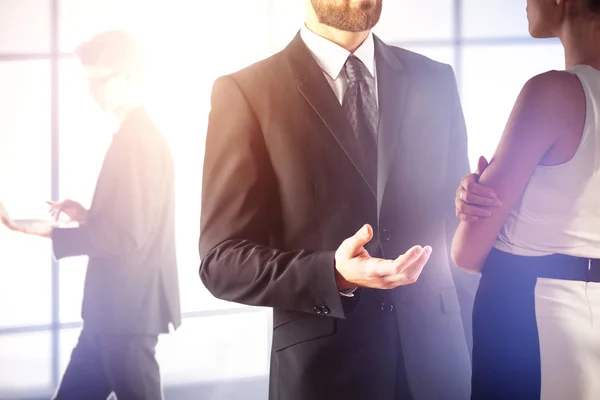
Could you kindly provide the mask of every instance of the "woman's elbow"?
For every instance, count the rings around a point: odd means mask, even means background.
[[[453,245],[451,249],[451,258],[454,264],[460,268],[472,274],[476,274],[480,273],[481,266],[481,262],[472,254],[468,251],[460,246]]]

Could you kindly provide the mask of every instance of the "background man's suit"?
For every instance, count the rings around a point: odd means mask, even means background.
[[[115,135],[105,157],[97,183],[86,223],[77,228],[54,229],[52,239],[56,259],[80,255],[90,256],[85,281],[82,314],[84,325],[78,344],[73,353],[57,394],[57,399],[106,399],[114,389],[119,398],[153,400],[161,397],[159,369],[154,356],[158,335],[169,332],[169,324],[176,328],[181,324],[178,278],[175,249],[174,190],[173,161],[166,142],[143,108],[131,112]]]
[[[470,339],[471,310],[477,279],[449,265],[449,245],[455,228],[454,193],[460,178],[469,172],[465,127],[452,68],[411,52],[389,46],[375,38],[380,123],[379,127],[377,191],[369,187],[362,167],[359,147],[341,107],[319,67],[299,35],[282,52],[234,74],[217,79],[214,86],[205,155],[200,246],[202,281],[215,296],[231,301],[275,308],[270,387],[270,399],[408,399],[407,386],[415,400],[468,399],[470,388],[470,359],[466,336]],[[390,291],[359,288],[352,299],[340,296],[335,282],[334,252],[344,239],[351,236],[366,222],[372,225],[376,236],[366,247],[372,256],[394,258],[416,244],[433,246],[433,253],[417,283]]]

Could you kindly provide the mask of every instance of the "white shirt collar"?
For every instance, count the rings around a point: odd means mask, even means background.
[[[343,68],[348,56],[352,54],[347,50],[333,42],[313,32],[303,25],[300,33],[302,39],[312,54],[321,69],[330,76],[333,80],[337,80],[338,77]],[[372,32],[370,32],[367,37],[357,50],[353,54],[363,62],[373,77],[375,77],[375,63],[374,59],[375,55],[374,41]]]

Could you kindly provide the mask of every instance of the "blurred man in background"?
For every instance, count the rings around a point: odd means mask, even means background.
[[[143,59],[140,44],[129,34],[118,31],[108,31],[77,47],[76,54],[82,63],[92,96],[102,110],[114,115],[120,124],[105,157],[89,211],[73,200],[51,203],[51,210],[58,218],[62,212],[80,225],[74,228],[18,226],[2,221],[11,229],[52,239],[55,259],[83,255],[90,256],[85,281],[82,315],[83,328],[55,397],[59,400],[105,400],[113,391],[120,400],[153,400],[162,398],[159,367],[155,358],[155,348],[160,334],[169,332],[170,325],[175,329],[181,324],[174,228],[174,165],[168,145],[144,108],[142,98]]]
[[[479,280],[450,264],[448,248],[457,224],[454,207],[455,186],[469,170],[465,124],[452,68],[417,54],[387,45],[370,32],[380,18],[382,0],[306,0],[307,24],[283,51],[244,70],[218,79],[214,84],[206,147],[202,198],[200,248],[202,281],[215,296],[230,301],[273,308],[274,325],[270,379],[270,399],[343,400],[468,400],[470,391],[470,326],[473,298]]]

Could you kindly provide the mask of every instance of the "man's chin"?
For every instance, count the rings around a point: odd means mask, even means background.
[[[374,9],[377,3],[373,0],[357,0],[351,3],[362,10],[366,11]]]

